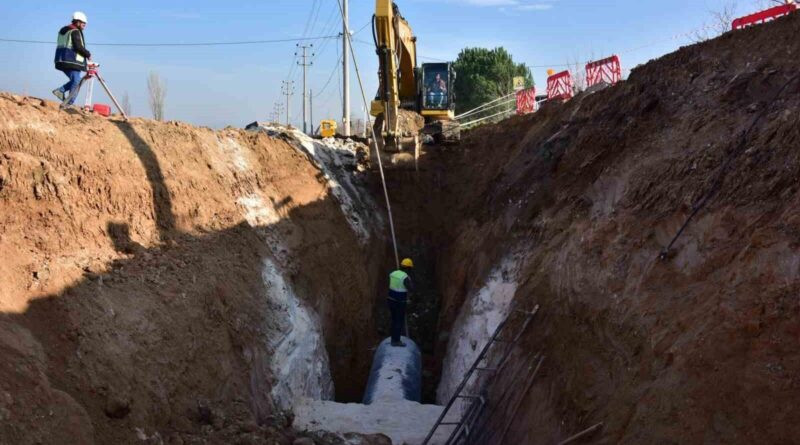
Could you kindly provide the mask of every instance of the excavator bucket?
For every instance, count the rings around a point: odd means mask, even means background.
[[[417,169],[421,150],[422,139],[421,132],[425,125],[423,117],[412,111],[400,109],[398,113],[398,131],[391,134],[387,131],[382,114],[377,117],[373,127],[377,142],[378,153],[372,153],[373,167],[377,167],[377,160],[375,156],[380,155],[385,169]]]

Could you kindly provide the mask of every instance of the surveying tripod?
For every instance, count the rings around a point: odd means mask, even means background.
[[[79,93],[84,84],[88,81],[89,83],[89,88],[86,99],[85,106],[87,110],[91,103],[94,82],[92,81],[96,78],[109,96],[124,119],[127,120],[128,118],[126,114],[113,95],[105,82],[99,73],[100,64],[89,62],[86,75],[81,80],[77,88],[73,89],[70,93],[64,100],[61,105],[62,108],[66,108],[68,103],[74,99]]]

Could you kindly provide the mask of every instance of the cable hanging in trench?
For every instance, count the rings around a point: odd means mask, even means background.
[[[374,129],[371,118],[368,114],[366,124],[370,131],[372,138],[378,163],[382,186],[386,203],[394,252],[396,263],[396,268],[400,268],[398,248],[395,232],[393,217],[383,166]],[[337,2],[345,29],[344,37],[346,40],[351,53],[357,79],[362,99],[365,109],[369,109],[364,88],[351,38],[349,24],[346,19],[341,0],[337,0]]]
[[[777,92],[762,110],[760,110],[746,130],[741,135],[738,143],[730,153],[726,157],[719,170],[715,176],[709,189],[693,206],[692,211],[670,242],[659,254],[659,260],[666,260],[669,256],[669,254],[674,245],[697,214],[703,209],[713,196],[718,192],[722,185],[730,167],[733,161],[741,154],[751,132],[766,114],[769,109],[769,105],[777,101],[789,85],[800,78],[800,74],[796,74],[790,78]]]

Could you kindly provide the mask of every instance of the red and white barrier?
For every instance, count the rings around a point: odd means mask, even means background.
[[[573,80],[570,72],[567,70],[549,76],[547,80],[547,93],[548,101],[557,99],[564,100],[572,99],[574,93],[573,90]]]
[[[587,87],[591,87],[602,82],[612,85],[618,83],[622,78],[622,72],[620,60],[618,56],[614,55],[610,57],[596,61],[590,62],[586,65],[586,75]]]
[[[525,89],[521,90],[516,93],[516,110],[518,115],[522,115],[532,113],[537,111],[536,92],[535,87]]]
[[[732,22],[732,29],[735,30],[740,29],[773,20],[779,17],[784,16],[796,11],[798,8],[797,4],[792,3],[773,7],[762,11],[739,18],[738,18]]]

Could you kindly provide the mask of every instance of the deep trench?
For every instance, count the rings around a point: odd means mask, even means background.
[[[437,204],[442,197],[437,189],[438,179],[444,173],[439,166],[447,164],[442,156],[448,152],[432,146],[426,146],[427,155],[419,170],[386,168],[385,175],[392,208],[400,258],[411,257],[416,265],[410,273],[416,289],[410,297],[407,312],[408,336],[418,344],[422,353],[422,404],[436,404],[436,392],[441,376],[442,361],[446,352],[447,338],[440,338],[440,311],[443,280],[437,273],[445,240],[445,222]],[[375,345],[390,335],[390,319],[386,297],[387,293],[388,275],[396,266],[393,246],[387,228],[386,241],[382,258],[375,262],[370,274],[377,277],[372,293],[375,297],[373,312],[376,332],[364,332],[364,336],[375,337]],[[337,402],[348,403],[361,403],[362,393],[355,388],[365,389],[374,353],[374,348],[367,351],[354,351],[362,355],[349,362],[346,369],[332,369]],[[379,172],[375,168],[366,172],[364,193],[369,193],[385,215],[385,201]],[[347,382],[341,381],[342,376],[346,376]],[[330,366],[337,366],[334,360]],[[347,391],[341,388],[354,388]]]
[[[442,217],[437,205],[439,197],[435,188],[431,186],[439,173],[437,168],[439,156],[429,156],[418,171],[407,169],[387,169],[385,173],[393,214],[400,258],[411,257],[415,266],[410,273],[416,289],[410,296],[407,312],[408,336],[417,343],[421,350],[423,367],[422,382],[422,404],[436,404],[436,390],[441,377],[441,364],[444,357],[447,342],[440,339],[441,328],[439,319],[442,296],[441,286],[443,282],[437,273],[437,266],[440,261],[441,247],[445,242],[441,224]],[[389,239],[376,293],[375,316],[378,335],[382,338],[388,337],[390,325],[386,296],[386,279],[382,279],[396,267],[392,245]],[[370,178],[370,191],[378,202],[384,202],[379,174],[375,171]],[[429,153],[441,153],[434,147],[427,147]]]

